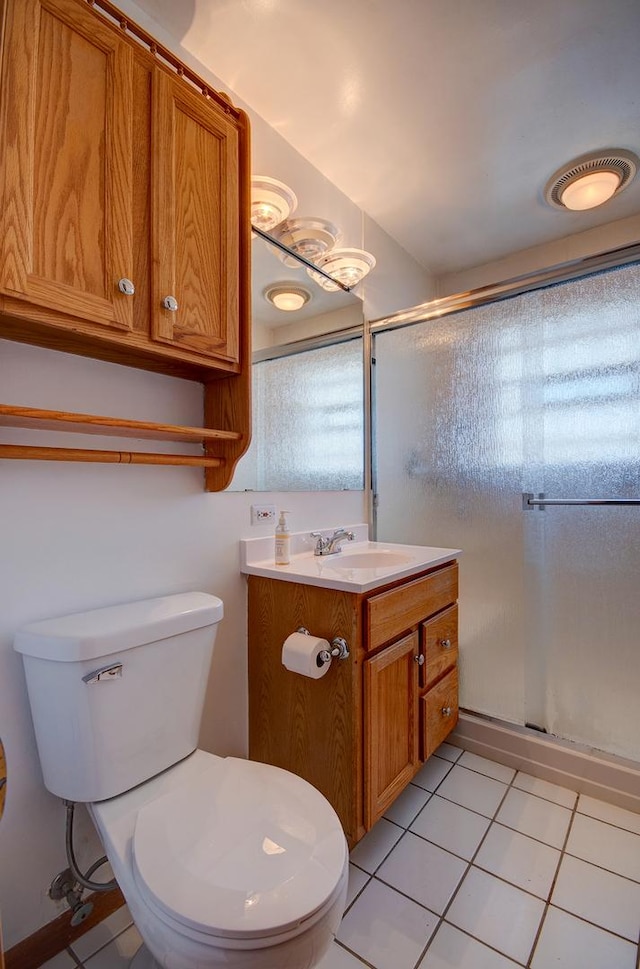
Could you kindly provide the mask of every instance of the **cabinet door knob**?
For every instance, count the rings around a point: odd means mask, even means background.
[[[423,666],[425,661],[425,659],[424,655],[420,654],[414,656],[414,661],[418,663],[419,666]]]
[[[162,307],[170,311],[175,312],[178,310],[178,303],[175,297],[171,295],[163,297],[162,303]]]
[[[452,711],[450,707],[443,707],[441,712],[443,717],[448,717],[450,716]]]
[[[129,279],[123,276],[118,282],[118,287],[119,291],[125,295],[129,296],[133,296],[135,293],[135,284]]]
[[[440,641],[443,649],[447,649],[451,648],[451,640],[449,639],[444,639]]]

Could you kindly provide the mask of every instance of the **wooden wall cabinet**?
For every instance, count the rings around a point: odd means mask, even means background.
[[[458,567],[455,561],[414,578],[363,595],[249,575],[249,757],[288,769],[306,778],[329,799],[339,816],[350,844],[354,845],[385,811],[456,724],[458,711],[457,676],[457,621]],[[282,645],[287,636],[301,626],[326,639],[342,636],[349,644],[350,658],[333,661],[327,674],[317,681],[288,671],[281,664]]]
[[[0,336],[192,379],[205,383],[205,421],[222,430],[243,432],[231,455],[233,464],[249,442],[250,294],[250,191],[249,130],[246,115],[205,84],[104,0],[3,0],[1,107],[0,111]],[[232,472],[224,468],[211,472],[219,483]]]

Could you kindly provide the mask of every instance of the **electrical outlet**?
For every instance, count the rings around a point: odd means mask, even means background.
[[[251,506],[251,525],[259,525],[271,522],[275,522],[276,518],[276,512],[275,505],[271,504],[255,504]]]

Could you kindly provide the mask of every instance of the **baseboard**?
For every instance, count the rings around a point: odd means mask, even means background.
[[[570,789],[635,812],[640,814],[640,763],[613,756],[541,733],[532,729],[499,721],[467,711],[461,711],[457,727],[446,740],[451,744]]]
[[[71,912],[64,913],[51,922],[43,926],[34,933],[5,952],[6,969],[37,969],[61,952],[92,928],[101,922],[124,904],[124,899],[118,887],[107,892],[97,892],[87,896],[84,900],[92,902],[94,907],[90,916],[78,926],[71,927]]]

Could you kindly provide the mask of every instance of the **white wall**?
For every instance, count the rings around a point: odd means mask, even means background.
[[[0,733],[6,748],[8,779],[6,811],[0,825],[0,902],[6,946],[10,947],[64,910],[46,897],[51,879],[64,867],[64,814],[61,802],[47,793],[42,784],[20,657],[12,648],[13,633],[22,625],[42,618],[157,595],[193,589],[215,593],[225,601],[225,615],[217,640],[201,738],[203,748],[222,754],[245,755],[247,732],[246,642],[246,585],[238,570],[238,539],[268,533],[269,526],[251,527],[248,513],[255,494],[204,493],[200,469],[52,463],[0,460]],[[0,340],[0,395],[2,402],[197,425],[201,422],[201,385],[189,382]],[[353,493],[286,494],[293,529],[317,528],[364,520],[363,494]],[[91,438],[4,429],[1,438],[6,443],[54,443],[87,446],[158,449],[157,443]],[[87,823],[82,825],[80,857],[87,864],[102,853]],[[282,504],[281,495],[259,495],[259,499]]]

